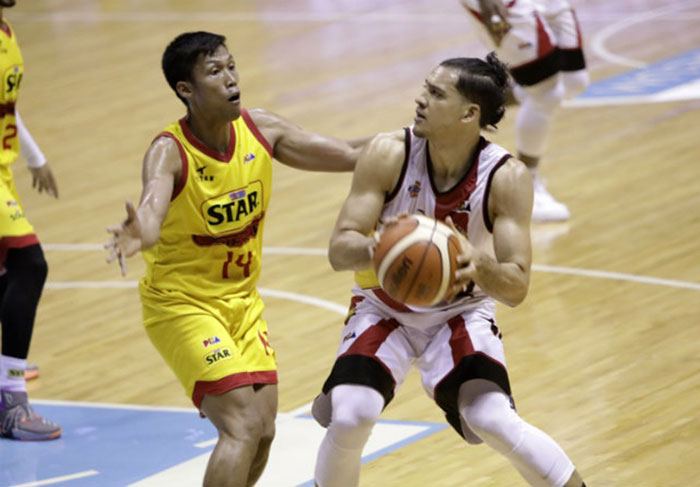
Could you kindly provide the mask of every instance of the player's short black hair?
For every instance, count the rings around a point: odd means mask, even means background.
[[[444,61],[439,65],[447,67],[459,69],[459,77],[455,87],[467,99],[479,105],[481,110],[480,121],[480,126],[484,127],[490,125],[495,127],[505,113],[505,107],[506,95],[511,85],[508,69],[492,51],[484,60],[477,58],[452,58]]]
[[[191,81],[193,69],[200,55],[205,54],[206,55],[211,54],[220,46],[225,46],[225,36],[202,31],[197,32],[189,32],[178,35],[166,48],[162,57],[162,68],[167,81],[178,97],[187,105],[186,101],[177,93],[176,86],[177,82],[182,81]]]

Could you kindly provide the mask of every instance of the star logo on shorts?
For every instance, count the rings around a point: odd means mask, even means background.
[[[354,331],[349,333],[343,338],[343,343],[345,343],[347,341],[356,337],[356,333]]]

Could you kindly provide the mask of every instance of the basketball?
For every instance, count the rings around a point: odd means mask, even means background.
[[[434,306],[451,298],[451,289],[455,279],[455,272],[458,266],[457,257],[462,250],[458,238],[448,225],[429,217],[414,214],[401,217],[395,222],[388,225],[382,232],[374,253],[374,266],[380,285],[390,297],[402,303],[413,306],[426,307]]]

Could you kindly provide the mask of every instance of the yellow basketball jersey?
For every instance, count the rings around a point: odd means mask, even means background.
[[[231,140],[226,154],[216,153],[199,142],[191,132],[184,118],[168,126],[161,135],[171,137],[179,146],[183,165],[181,180],[175,189],[157,245],[142,253],[147,265],[146,274],[141,283],[141,292],[178,291],[197,298],[229,298],[247,295],[254,291],[260,270],[262,246],[263,222],[270,198],[272,149],[257,128],[246,110],[242,110],[241,116],[231,124]]]
[[[0,90],[0,136],[2,145],[0,147],[0,166],[8,166],[16,160],[19,154],[19,143],[15,115],[15,106],[23,73],[23,60],[14,32],[5,19],[6,29],[0,27],[0,71],[2,86]]]

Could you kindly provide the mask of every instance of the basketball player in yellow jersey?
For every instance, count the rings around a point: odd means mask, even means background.
[[[187,114],[157,136],[146,153],[143,165],[143,191],[138,209],[127,201],[127,218],[122,224],[108,229],[114,236],[105,246],[111,252],[108,261],[118,260],[125,273],[125,258],[141,250],[148,267],[140,285],[144,324],[149,338],[182,383],[188,396],[217,429],[220,436],[205,471],[204,486],[253,486],[263,471],[273,437],[277,402],[276,360],[261,313],[264,307],[256,288],[260,267],[263,228],[270,195],[272,158],[295,168],[322,171],[352,171],[364,140],[348,142],[307,132],[277,115],[260,109],[247,111],[242,107],[238,73],[223,36],[202,32],[180,34],[165,50],[162,63],[167,81],[187,108]]]
[[[47,264],[32,225],[25,218],[16,190],[10,166],[22,153],[33,175],[34,187],[53,196],[58,197],[57,186],[45,158],[22,122],[16,107],[24,69],[23,62],[14,31],[4,16],[4,9],[14,5],[14,0],[0,0],[0,242],[0,320],[2,327],[2,352],[0,356],[0,437],[21,440],[46,440],[58,438],[62,432],[59,426],[38,416],[28,404],[25,377],[25,373],[36,311],[47,274]]]

